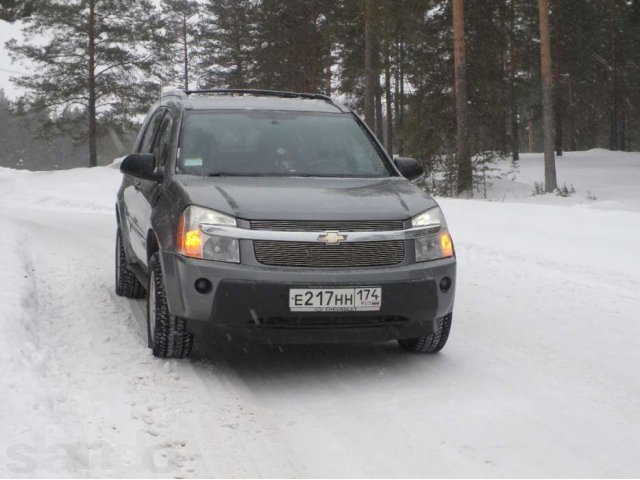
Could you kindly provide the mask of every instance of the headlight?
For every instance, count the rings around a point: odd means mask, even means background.
[[[239,241],[235,239],[209,235],[202,232],[199,226],[202,223],[217,225],[226,225],[237,226],[236,218],[220,212],[196,206],[190,206],[185,209],[180,218],[177,237],[177,252],[188,257],[236,263],[240,262]]]
[[[415,252],[416,262],[421,262],[450,257],[454,255],[453,243],[450,235],[442,212],[439,207],[435,207],[418,215],[411,220],[413,227],[431,225],[440,225],[440,230],[435,234],[419,238],[415,240]]]

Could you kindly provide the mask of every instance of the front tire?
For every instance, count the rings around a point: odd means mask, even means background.
[[[452,321],[452,315],[451,313],[439,319],[441,324],[436,331],[431,334],[411,339],[399,339],[398,342],[401,348],[412,353],[437,353],[444,347],[448,339]]]
[[[142,283],[138,280],[133,272],[129,269],[120,228],[118,228],[116,238],[115,261],[115,290],[117,295],[135,299],[144,298],[146,293]]]
[[[168,309],[165,287],[159,253],[155,252],[151,257],[149,263],[149,280],[147,300],[147,321],[149,345],[152,349],[153,355],[160,358],[187,358],[191,353],[194,337],[186,328],[186,323],[185,319],[171,315]]]

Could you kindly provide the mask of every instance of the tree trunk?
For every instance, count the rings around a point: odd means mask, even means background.
[[[238,18],[234,16],[233,33],[235,71],[232,80],[231,88],[245,88],[246,83],[245,78],[244,60],[242,56],[242,39],[244,26],[240,22],[242,21]]]
[[[189,80],[188,57],[188,38],[187,23],[187,19],[186,15],[183,15],[183,26],[182,24],[183,30],[182,32],[183,36],[183,48],[184,70],[184,82],[185,90],[189,90]]]
[[[497,5],[497,10],[501,27],[500,33],[504,35],[504,40],[505,49],[500,52],[500,60],[502,85],[499,88],[499,98],[497,98],[500,108],[499,114],[500,116],[500,125],[499,144],[494,147],[495,151],[505,152],[509,151],[511,147],[510,142],[510,112],[511,108],[510,101],[510,56],[509,43],[508,1],[506,0]]]
[[[620,150],[627,151],[626,127],[626,114],[625,103],[624,100],[621,104],[620,126],[619,131],[620,132],[619,141]]]
[[[399,153],[399,141],[400,133],[399,114],[400,110],[399,106],[400,90],[399,86],[400,84],[400,66],[399,63],[396,67],[394,74],[394,121],[395,119],[394,126],[395,137],[394,142],[394,150]],[[396,48],[399,49],[399,46],[396,42]],[[396,58],[400,58],[398,54]]]
[[[95,0],[90,0],[89,5],[88,37],[88,93],[89,99],[88,103],[89,137],[89,167],[93,167],[97,166],[97,129],[96,106],[97,101],[96,86],[96,23]]]
[[[332,70],[331,72],[332,62],[331,57],[329,57],[326,64],[325,77],[325,95],[330,96],[331,96],[332,92]]]
[[[609,0],[609,33],[610,63],[609,67],[610,75],[610,84],[611,98],[609,103],[610,107],[610,129],[609,142],[611,150],[620,150],[619,133],[619,108],[620,104],[619,97],[618,62],[616,23],[616,13],[617,7],[616,0]]]
[[[545,186],[545,192],[553,192],[557,187],[554,149],[555,145],[554,117],[553,108],[553,84],[549,21],[549,11],[548,0],[538,0],[539,8],[539,18],[540,36],[542,92],[543,100],[544,146]]]
[[[466,67],[466,46],[464,22],[464,0],[453,0],[454,59],[455,69],[455,85],[457,130],[456,143],[457,177],[457,184],[458,194],[466,191],[469,196],[473,195],[472,184],[472,168],[467,133],[467,90]]]
[[[400,69],[400,92],[398,96],[398,127],[396,130],[398,138],[398,155],[403,156],[404,154],[404,35],[400,37],[400,64],[398,68]]]
[[[318,44],[319,40],[318,35],[317,19],[318,15],[314,13],[312,25],[313,25],[312,36],[311,71],[311,75],[310,92],[314,93],[318,92],[318,49]]]
[[[557,156],[563,156],[563,99],[561,89],[562,84],[561,66],[562,61],[561,42],[557,40],[559,37],[560,28],[559,5],[560,0],[552,0],[552,7],[551,18],[553,26],[553,35],[556,40],[554,44],[554,111],[555,133],[555,150]]]
[[[373,0],[366,0],[365,7],[365,81],[364,104],[364,111],[365,121],[371,129],[375,129],[375,81],[374,58],[374,51],[373,12]]]
[[[376,92],[375,99],[376,119],[376,123],[375,128],[376,135],[381,142],[383,142],[384,136],[384,123],[382,101],[383,88],[381,86],[378,78],[376,78],[375,88]]]
[[[517,92],[516,85],[517,77],[515,28],[515,0],[510,0],[509,23],[509,75],[510,79],[509,86],[509,96],[511,124],[511,141],[512,161],[515,162],[519,161],[519,134],[518,115]]]
[[[555,152],[557,156],[563,156],[563,132],[562,109],[562,99],[556,92],[555,99],[554,121],[555,135]]]
[[[390,54],[389,41],[387,37],[385,44],[385,93],[386,115],[386,137],[385,146],[390,156],[393,156],[393,122],[392,105],[393,101],[391,93],[391,81]]]
[[[299,86],[293,91],[309,92],[309,56],[308,49],[309,37],[308,32],[309,16],[306,12],[302,17],[301,21],[302,25],[301,32],[301,37],[303,41],[298,43],[299,48],[297,50],[298,54],[297,65],[302,65],[302,79],[300,79]]]
[[[567,130],[568,130],[569,144],[569,150],[575,152],[578,148],[578,141],[576,137],[576,109],[574,104],[573,95],[573,78],[569,77],[567,81],[567,86],[568,90],[567,94],[569,101],[569,124]]]

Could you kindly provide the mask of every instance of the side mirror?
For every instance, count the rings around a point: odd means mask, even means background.
[[[407,157],[398,157],[394,159],[395,165],[402,175],[409,180],[413,181],[417,179],[423,175],[424,171],[422,165],[415,159]]]
[[[153,154],[147,153],[135,153],[127,156],[122,160],[120,167],[120,171],[124,174],[143,179],[159,182],[162,180],[162,175],[155,169],[155,159]]]

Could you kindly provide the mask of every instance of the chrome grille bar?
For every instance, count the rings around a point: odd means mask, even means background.
[[[290,220],[250,220],[251,229],[256,230],[291,231],[338,231],[342,232],[365,231],[380,231],[403,230],[403,223],[401,220],[387,221],[383,220],[377,221],[342,221]]]
[[[209,235],[239,239],[259,241],[298,242],[325,244],[321,237],[326,236],[327,231],[289,231],[255,230],[236,227],[201,223],[200,228],[203,232]],[[344,238],[340,243],[374,242],[408,240],[430,235],[437,233],[441,227],[439,223],[400,230],[380,231],[339,231]]]
[[[257,261],[265,265],[293,267],[338,268],[379,267],[400,264],[405,258],[405,241],[438,233],[441,227],[439,223],[403,229],[403,221],[318,221],[250,220],[250,228],[200,223],[200,228],[205,234],[244,240],[252,240]]]

